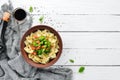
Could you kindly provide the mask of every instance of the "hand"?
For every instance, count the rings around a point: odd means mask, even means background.
[[[8,22],[8,21],[10,17],[10,13],[6,12],[3,14],[3,20]]]

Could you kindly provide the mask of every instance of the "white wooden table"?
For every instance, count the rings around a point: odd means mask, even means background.
[[[33,17],[34,22],[33,25],[35,25],[40,24],[39,20],[40,16],[44,15],[45,18],[43,24],[49,25],[56,29],[60,34],[62,38],[64,44],[63,47],[64,47],[62,55],[58,61],[54,66],[58,66],[57,65],[70,68],[73,70],[73,80],[120,80],[120,0],[10,0],[13,2],[14,8],[19,7],[21,7],[28,11],[29,11],[29,7],[31,6],[35,9],[34,10],[31,14]],[[85,70],[83,74],[78,73],[78,70],[80,66],[85,66]],[[72,59],[76,62],[70,63],[68,59]],[[0,5],[6,1],[0,0]]]

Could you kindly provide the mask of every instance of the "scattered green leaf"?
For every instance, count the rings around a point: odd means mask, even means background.
[[[73,59],[69,59],[70,62],[73,63],[74,63],[74,60]]]
[[[39,19],[40,23],[43,23],[44,16],[41,16]]]
[[[79,73],[83,73],[85,69],[85,66],[84,68],[83,66],[79,68]]]
[[[34,7],[30,6],[29,11],[30,12],[32,13],[33,12],[33,8]]]

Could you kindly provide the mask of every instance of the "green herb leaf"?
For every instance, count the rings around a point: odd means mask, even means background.
[[[39,19],[40,23],[43,23],[44,16],[41,16]]]
[[[34,7],[30,6],[29,11],[30,12],[32,13],[33,12],[33,8]]]
[[[84,68],[83,66],[79,68],[79,73],[83,73],[85,69],[85,66]]]
[[[74,63],[74,60],[73,59],[69,59],[70,62],[73,63]]]

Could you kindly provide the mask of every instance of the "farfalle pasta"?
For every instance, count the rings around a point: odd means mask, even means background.
[[[26,38],[25,42],[24,40],[25,46],[24,50],[28,53],[28,57],[32,60],[37,63],[44,64],[48,63],[50,60],[56,58],[57,53],[59,49],[58,42],[58,40],[56,36],[48,30],[44,29],[46,30],[39,30],[33,33],[32,33],[26,37]]]

